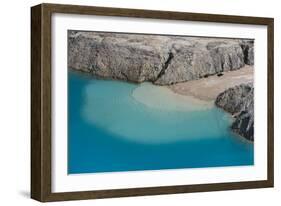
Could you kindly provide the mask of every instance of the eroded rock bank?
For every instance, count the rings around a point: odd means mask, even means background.
[[[230,113],[234,116],[235,120],[232,125],[231,128],[234,132],[242,136],[251,141],[254,141],[254,88],[252,83],[247,84],[242,84],[228,89],[220,94],[216,99],[215,104],[219,107]]]
[[[68,66],[72,69],[91,73],[99,77],[116,79],[130,81],[139,83],[140,82],[149,81],[159,85],[166,85],[193,80],[226,71],[238,70],[246,64],[252,65],[254,62],[253,48],[254,42],[249,40],[211,38],[184,37],[180,36],[169,36],[130,34],[95,32],[81,32],[69,31],[68,40]]]

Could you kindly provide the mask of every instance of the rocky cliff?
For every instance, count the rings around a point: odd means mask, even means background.
[[[246,64],[254,65],[254,57],[253,52],[254,46],[254,42],[250,40],[187,37],[177,36],[169,36],[130,34],[95,32],[81,32],[69,31],[68,38],[68,66],[72,69],[91,73],[100,77],[117,79],[138,82],[149,81],[161,85],[165,85],[197,79],[225,71],[236,70],[242,67]]]
[[[217,106],[234,115],[235,120],[232,125],[231,128],[233,131],[251,141],[254,141],[254,90],[252,82],[251,84],[242,84],[228,89],[220,94],[217,98],[215,102]]]

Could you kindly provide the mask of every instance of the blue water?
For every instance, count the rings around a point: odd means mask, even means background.
[[[68,80],[68,174],[104,172],[148,170],[213,167],[222,166],[254,165],[254,153],[253,144],[234,134],[229,130],[232,120],[228,114],[215,107],[198,109],[193,109],[192,104],[189,109],[178,111],[160,109],[149,107],[133,98],[132,94],[139,85],[113,80],[101,80],[69,71]]]

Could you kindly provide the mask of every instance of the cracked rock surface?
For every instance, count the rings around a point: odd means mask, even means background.
[[[242,84],[228,89],[220,94],[217,98],[215,102],[217,106],[234,115],[235,120],[230,128],[235,132],[242,136],[251,141],[254,141],[254,88],[252,83],[248,84]]]
[[[159,85],[168,85],[180,82],[197,79],[225,71],[237,70],[247,64],[251,65],[254,64],[253,51],[254,40],[248,40],[213,38],[201,38],[195,37],[150,35],[97,32],[83,32],[69,31],[68,36],[68,66],[72,69],[91,73],[99,77],[123,80],[140,83],[139,82],[149,81]]]

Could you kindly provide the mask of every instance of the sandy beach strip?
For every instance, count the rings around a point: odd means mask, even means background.
[[[187,96],[192,96],[199,99],[207,101],[214,101],[219,94],[229,88],[244,83],[249,83],[254,81],[254,71],[253,66],[246,65],[242,68],[238,70],[226,72],[223,72],[223,75],[219,77],[219,76],[215,75],[200,79],[181,83],[177,83],[173,85],[167,87],[176,93]]]
[[[168,111],[195,111],[209,109],[213,107],[213,102],[209,101],[201,100],[195,97],[179,94],[174,92],[165,86],[157,86],[150,83],[142,83],[131,94],[134,99],[139,102],[148,107]]]

